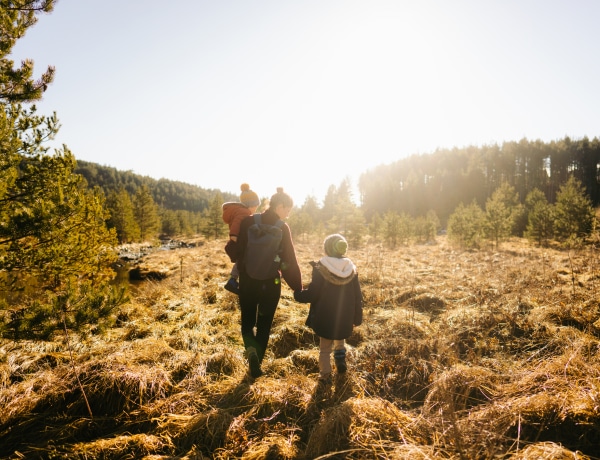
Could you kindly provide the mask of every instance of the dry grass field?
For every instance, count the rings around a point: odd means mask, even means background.
[[[317,386],[318,360],[317,338],[304,325],[308,305],[296,303],[285,285],[261,378],[253,382],[248,376],[239,329],[237,298],[223,289],[231,265],[223,251],[224,241],[205,241],[199,247],[152,253],[143,263],[165,276],[162,280],[145,281],[130,289],[131,302],[119,311],[116,326],[105,333],[85,339],[57,337],[54,342],[0,342],[0,457],[8,459],[37,458],[110,459],[516,459],[600,459],[600,258],[593,250],[567,251],[535,248],[518,239],[504,243],[498,251],[460,251],[450,248],[442,236],[435,244],[388,249],[371,245],[350,249],[349,255],[357,264],[365,298],[364,322],[349,340],[348,374],[336,377],[331,388]],[[310,262],[321,256],[321,241],[295,242],[306,282],[310,281]]]

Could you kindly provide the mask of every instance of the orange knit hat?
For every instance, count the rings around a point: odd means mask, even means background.
[[[249,185],[247,183],[242,183],[240,189],[241,187],[240,201],[247,207],[251,207],[260,205],[260,201],[257,194],[251,190]]]

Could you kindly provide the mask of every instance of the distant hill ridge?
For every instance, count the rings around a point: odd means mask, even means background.
[[[103,190],[106,196],[122,187],[131,195],[135,194],[136,190],[143,185],[147,186],[151,192],[154,200],[160,207],[170,210],[182,210],[196,212],[206,209],[216,193],[221,193],[224,201],[235,200],[236,196],[230,193],[224,193],[216,189],[207,189],[194,185],[162,178],[158,179],[136,174],[131,171],[122,171],[115,168],[81,160],[77,160],[76,173],[82,175],[91,187],[97,186]]]

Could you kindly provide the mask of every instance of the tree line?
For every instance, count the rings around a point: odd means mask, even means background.
[[[571,179],[577,180],[581,191],[595,208],[600,203],[600,143],[597,138],[574,140],[567,138],[547,143],[523,139],[517,142],[506,142],[501,145],[446,149],[439,149],[432,153],[408,156],[388,165],[382,165],[361,175],[358,186],[358,205],[350,193],[351,185],[346,179],[338,186],[332,185],[321,203],[314,197],[309,197],[298,208],[300,216],[290,218],[290,223],[301,234],[307,234],[307,228],[315,232],[321,229],[335,229],[337,225],[352,226],[355,235],[365,235],[387,215],[399,217],[398,223],[389,223],[390,227],[407,228],[406,220],[413,220],[417,241],[432,230],[422,230],[432,226],[447,228],[450,216],[457,210],[476,206],[483,210],[489,200],[499,188],[509,186],[514,189],[517,202],[525,208],[531,193],[547,201],[548,206],[555,205],[560,189]],[[227,230],[217,217],[219,194],[222,202],[237,199],[233,194],[222,194],[217,190],[207,190],[166,179],[156,180],[84,162],[78,169],[91,184],[100,186],[108,197],[109,211],[113,217],[108,226],[116,227],[120,242],[144,239],[135,228],[141,216],[135,213],[129,218],[131,230],[120,230],[127,222],[123,209],[128,207],[125,191],[134,205],[141,186],[146,186],[157,207],[157,225],[150,228],[155,232],[165,235],[189,234],[222,235]],[[514,235],[524,236],[527,216],[523,214],[514,227]],[[390,241],[407,241],[405,229]],[[114,222],[120,212],[120,222]]]
[[[391,209],[399,213],[405,212],[413,216],[424,215],[429,211],[434,211],[445,226],[449,216],[460,203],[469,204],[474,200],[482,208],[498,187],[505,183],[514,187],[520,203],[524,204],[527,196],[534,189],[539,190],[551,204],[555,202],[560,188],[571,176],[579,181],[594,207],[600,204],[600,142],[596,136],[591,140],[586,137],[576,141],[566,137],[560,140],[545,143],[539,140],[533,141],[525,139],[478,147],[472,146],[463,148],[439,149],[430,154],[414,155],[399,160],[388,165],[382,165],[362,174],[358,185],[362,205],[368,218],[374,212],[382,214]]]
[[[100,189],[105,197],[106,206],[109,217],[106,222],[109,228],[114,229],[119,243],[154,241],[160,237],[174,237],[184,235],[196,235],[206,233],[206,216],[212,200],[217,194],[231,200],[235,200],[235,195],[162,178],[158,180],[136,174],[131,171],[120,171],[113,167],[103,166],[90,162],[78,161],[74,172],[84,177],[89,187]]]

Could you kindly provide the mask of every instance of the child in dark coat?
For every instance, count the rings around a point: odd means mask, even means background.
[[[317,262],[311,262],[313,269],[311,282],[308,288],[293,292],[296,301],[304,303],[310,303],[310,307],[306,325],[313,329],[320,339],[319,371],[319,381],[330,382],[332,369],[330,359],[333,352],[336,370],[339,375],[347,371],[345,341],[352,333],[354,326],[359,326],[362,322],[362,308],[363,300],[356,267],[352,261],[345,256],[348,245],[344,237],[339,234],[331,234],[324,240],[324,250],[326,255]]]

